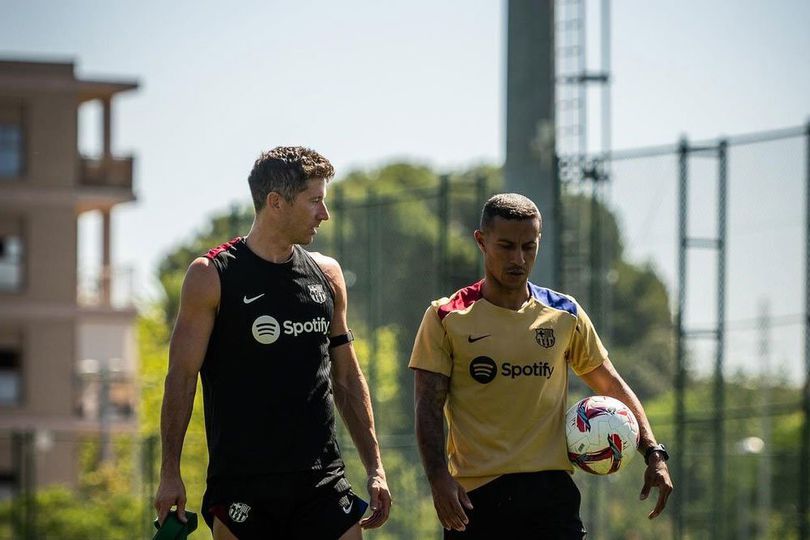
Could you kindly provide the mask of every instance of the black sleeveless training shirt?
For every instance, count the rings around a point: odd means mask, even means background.
[[[329,328],[334,310],[333,290],[319,266],[304,249],[295,245],[291,260],[277,265],[261,258],[248,248],[243,238],[237,238],[209,251],[206,255],[218,270],[221,287],[220,304],[201,371],[206,431],[209,450],[208,479],[213,480],[316,469],[341,464],[336,438],[328,342]]]

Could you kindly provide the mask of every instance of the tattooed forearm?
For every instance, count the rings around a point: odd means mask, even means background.
[[[443,407],[447,397],[450,382],[449,377],[436,373],[415,369],[415,398],[416,434],[420,452],[426,473],[430,481],[448,472],[446,459],[443,414]]]

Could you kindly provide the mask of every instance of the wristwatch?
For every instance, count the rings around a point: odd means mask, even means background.
[[[644,456],[645,464],[649,464],[649,459],[653,452],[660,452],[662,455],[664,461],[667,461],[669,459],[669,455],[664,445],[659,443],[654,445],[649,446],[645,451]]]

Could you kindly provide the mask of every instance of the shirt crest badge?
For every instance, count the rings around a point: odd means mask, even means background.
[[[545,348],[550,348],[554,346],[556,339],[552,328],[536,328],[535,331],[535,338],[538,344]]]
[[[323,304],[326,300],[326,294],[322,285],[320,284],[309,284],[308,287],[309,293],[313,301],[319,304]]]
[[[244,503],[235,502],[230,505],[229,509],[228,514],[231,520],[236,523],[241,523],[245,521],[248,517],[248,513],[251,507]]]

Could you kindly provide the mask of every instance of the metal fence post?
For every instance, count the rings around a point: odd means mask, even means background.
[[[800,540],[810,540],[810,397],[810,122],[807,123],[805,131],[805,158],[806,162],[805,179],[806,201],[805,218],[806,222],[805,241],[805,320],[804,339],[805,379],[803,389],[803,421],[799,468],[798,527]]]
[[[344,212],[345,206],[344,189],[337,184],[334,189],[334,204],[336,219],[334,235],[334,248],[337,259],[341,264],[345,264],[344,257],[345,242],[344,237]]]
[[[152,509],[152,499],[155,494],[155,474],[156,452],[158,437],[157,435],[148,435],[143,441],[144,447],[142,463],[142,472],[144,479],[143,483],[145,491],[143,495],[143,514],[142,523],[143,527],[142,536],[145,540],[152,537],[152,532],[151,525],[153,512]]]
[[[22,467],[23,489],[24,519],[24,524],[23,528],[24,532],[23,538],[27,540],[36,540],[36,501],[35,497],[36,479],[35,472],[34,433],[29,431],[22,434]]]
[[[485,203],[487,196],[486,176],[482,174],[476,178],[477,207],[480,211]],[[477,254],[476,259],[476,275],[482,279],[484,276],[483,257]]]
[[[23,538],[23,518],[22,514],[23,506],[22,471],[23,467],[22,462],[22,452],[23,442],[21,433],[15,431],[11,433],[11,464],[14,475],[14,480],[11,505],[11,532],[13,540]]]
[[[715,400],[713,472],[714,480],[714,515],[719,517],[714,521],[715,538],[724,538],[725,519],[718,518],[723,515],[725,499],[725,387],[724,383],[725,315],[726,248],[727,192],[727,140],[720,140],[718,146],[718,247],[717,316],[717,333],[714,381],[714,394]]]
[[[366,227],[367,231],[366,268],[366,281],[365,286],[367,313],[367,328],[369,343],[368,368],[367,373],[369,389],[371,389],[372,409],[376,409],[376,385],[377,381],[376,366],[378,349],[377,344],[377,330],[378,324],[377,305],[376,266],[375,261],[377,254],[377,230],[379,226],[377,215],[378,198],[372,186],[366,194]]]
[[[448,272],[448,245],[449,217],[449,175],[440,175],[439,192],[439,207],[438,211],[439,225],[437,260],[438,269],[437,286],[439,296],[448,295],[452,292],[448,290],[447,276]]]
[[[678,230],[678,298],[676,317],[676,359],[675,382],[675,449],[673,462],[674,478],[685,487],[674,492],[673,508],[674,522],[673,533],[676,540],[683,538],[684,532],[684,505],[687,493],[684,475],[685,468],[684,464],[686,443],[685,424],[685,390],[686,380],[684,319],[686,304],[687,240],[687,221],[686,211],[688,196],[688,142],[684,137],[680,142],[678,151],[679,155]]]

